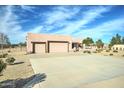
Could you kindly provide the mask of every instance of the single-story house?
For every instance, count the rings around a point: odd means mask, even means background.
[[[93,44],[88,45],[88,46],[84,44],[83,45],[83,49],[84,51],[89,50],[87,51],[92,51],[92,52],[97,50],[97,46]]]
[[[56,35],[40,34],[28,33],[26,40],[27,38],[27,53],[45,53],[60,52],[69,52],[73,50],[75,47],[76,49],[77,51],[81,46],[80,47],[81,42],[81,40],[79,41],[78,39],[77,41],[73,40],[71,36]]]
[[[124,51],[124,44],[117,44],[112,46],[112,50],[123,51]]]

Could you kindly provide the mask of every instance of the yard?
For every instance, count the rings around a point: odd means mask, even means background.
[[[60,88],[72,87],[76,88],[83,87],[124,87],[124,69],[123,71],[124,65],[124,57],[116,55],[120,53],[115,53],[114,56],[109,56],[109,53],[105,53],[101,54],[97,53],[93,53],[89,54],[81,52],[60,53],[56,53],[38,54],[34,54],[26,55],[26,54],[25,50],[12,50],[12,52],[8,55],[11,55],[16,58],[16,61],[20,61],[25,63],[12,65],[7,65],[7,67],[3,74],[3,76],[0,76],[0,82],[6,81],[9,80],[14,80],[12,81],[24,79],[25,80],[37,73],[43,73],[46,75],[45,80],[46,81],[43,81],[39,84],[37,84],[33,87],[62,87]]]
[[[55,87],[65,88],[69,87],[73,88],[86,87],[124,87],[124,59],[122,56],[121,58],[109,56],[104,56],[96,54],[81,54],[78,53],[74,54],[64,54],[60,55],[56,54],[46,54],[46,56],[44,55],[31,55],[34,57],[30,57],[30,61],[34,70],[35,73],[45,73],[47,77],[46,77],[45,81],[44,81],[39,84],[35,85],[35,87],[51,87],[51,88]]]
[[[14,81],[18,79],[23,79],[33,76],[31,75],[35,75],[34,74],[33,70],[29,61],[29,58],[27,54],[26,56],[26,51],[25,50],[15,49],[11,49],[11,52],[8,54],[15,58],[17,62],[23,62],[21,64],[7,65],[7,67],[4,71],[2,76],[0,76],[0,84],[1,86],[1,82],[6,82],[10,80],[13,80]],[[5,53],[7,50],[4,50]]]

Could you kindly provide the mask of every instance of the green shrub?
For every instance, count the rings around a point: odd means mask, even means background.
[[[13,57],[8,57],[6,60],[7,63],[11,65],[12,64],[14,64],[15,58]]]
[[[0,58],[6,58],[8,55],[8,53],[3,53],[5,54],[0,54]]]
[[[12,51],[8,50],[8,54],[9,53]]]
[[[111,53],[108,55],[113,56],[113,54]]]
[[[102,51],[98,49],[96,51],[99,53]]]
[[[115,50],[113,52],[117,53],[119,51]]]
[[[8,55],[8,53],[4,53],[3,56],[3,58],[6,58]]]
[[[93,53],[97,53],[97,51],[93,51]]]
[[[106,52],[110,52],[110,50],[106,50]]]
[[[91,51],[87,51],[88,54],[91,54]]]
[[[3,58],[3,56],[4,55],[0,54],[0,58]]]
[[[91,54],[91,51],[87,50],[86,50],[82,52],[85,53]]]
[[[6,65],[7,67],[6,62],[5,64],[1,58],[0,61],[0,75],[5,68],[6,70]]]

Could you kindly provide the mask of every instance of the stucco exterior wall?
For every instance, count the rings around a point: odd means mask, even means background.
[[[34,52],[32,50],[33,48],[31,42],[30,36],[27,36],[26,40],[27,38],[26,43],[27,41],[27,53],[29,53]]]
[[[72,43],[73,41],[71,36],[55,35],[41,34],[28,33],[27,38],[27,53],[29,53],[33,52],[33,47],[32,43],[35,42],[46,42],[47,43],[49,41],[65,41],[69,43],[69,51],[72,51]],[[64,49],[64,48],[63,47],[63,49]]]
[[[124,45],[114,45],[114,47],[113,45],[111,49],[113,50],[124,51]]]

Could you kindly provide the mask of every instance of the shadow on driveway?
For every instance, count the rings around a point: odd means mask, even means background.
[[[22,79],[24,78],[16,79],[15,79],[13,80],[14,79],[7,80],[0,82],[0,87],[3,88],[32,88],[34,85],[39,83],[45,81],[46,76],[47,77],[45,73],[41,74],[36,74],[31,76],[27,78]]]

